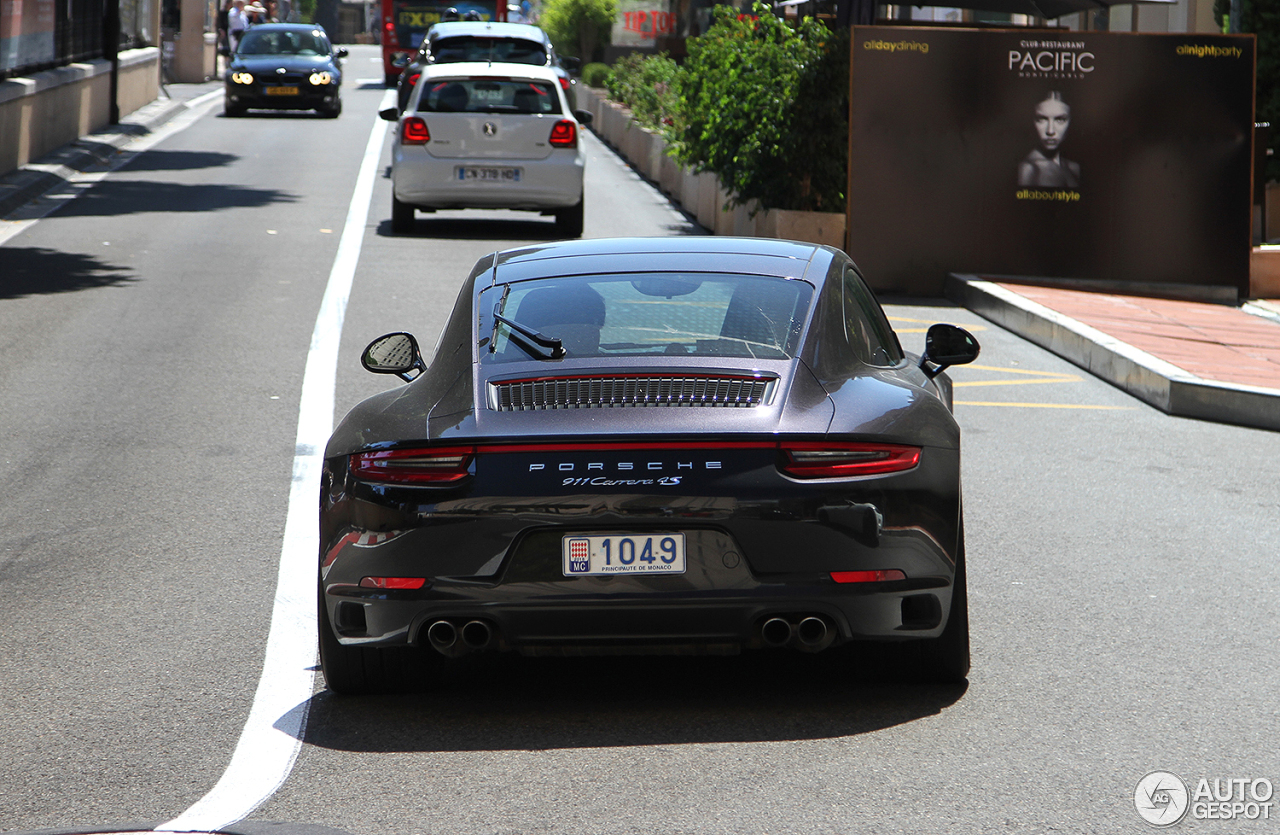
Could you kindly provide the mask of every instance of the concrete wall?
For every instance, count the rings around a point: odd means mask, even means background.
[[[29,77],[0,81],[0,175],[34,161],[58,148],[106,126],[110,118],[110,62],[98,60],[37,73]],[[122,52],[119,57],[118,96],[119,113],[122,117],[155,99],[159,95],[160,49],[152,47]]]

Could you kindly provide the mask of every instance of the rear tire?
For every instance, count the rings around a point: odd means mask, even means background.
[[[963,522],[961,520],[951,604],[947,622],[940,637],[920,642],[918,658],[918,670],[920,677],[929,682],[950,684],[964,682],[970,669],[970,650]]]
[[[424,681],[423,655],[414,647],[369,648],[343,646],[334,634],[321,589],[318,596],[318,622],[320,662],[327,686],[338,695],[372,695],[407,691],[421,687]]]
[[[571,207],[557,210],[555,214],[557,231],[563,238],[580,238],[584,230],[584,199],[580,199],[577,204]]]
[[[413,231],[415,220],[415,208],[411,205],[400,201],[392,195],[392,231],[397,234],[406,234]]]

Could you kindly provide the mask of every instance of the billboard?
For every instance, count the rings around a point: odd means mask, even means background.
[[[55,23],[56,13],[54,0],[11,0],[0,5],[0,73],[9,73],[28,68],[55,62]]]
[[[1247,294],[1251,235],[1250,180],[1252,147],[1254,36],[1124,34],[1059,30],[974,30],[856,26],[852,43],[847,249],[876,289],[939,296],[948,272],[1171,284],[1225,285]]]
[[[654,48],[657,38],[675,35],[679,23],[677,14],[669,10],[669,0],[621,0],[618,4],[618,13],[612,28],[611,43],[616,46],[625,46],[643,48]]]

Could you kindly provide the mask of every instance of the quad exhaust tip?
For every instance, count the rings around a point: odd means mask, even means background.
[[[776,647],[786,646],[791,640],[793,631],[790,622],[780,617],[772,617],[765,621],[761,629],[761,636],[763,641],[767,646]]]
[[[765,620],[761,626],[760,635],[762,642],[769,647],[791,646],[804,652],[816,652],[828,648],[836,639],[836,631],[824,616],[816,615],[804,615],[793,625],[792,621],[780,616],[771,617]]]
[[[458,657],[472,651],[481,651],[491,647],[494,640],[493,628],[483,620],[469,620],[460,628],[449,620],[439,620],[434,622],[427,628],[426,637],[431,647],[447,657]]]

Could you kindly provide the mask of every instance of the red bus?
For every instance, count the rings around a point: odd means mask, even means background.
[[[448,10],[455,9],[460,20],[470,12],[477,12],[482,20],[507,21],[507,0],[397,0],[380,0],[381,14],[381,39],[385,84],[390,87],[395,85],[402,69],[417,50],[429,27],[442,19]]]

